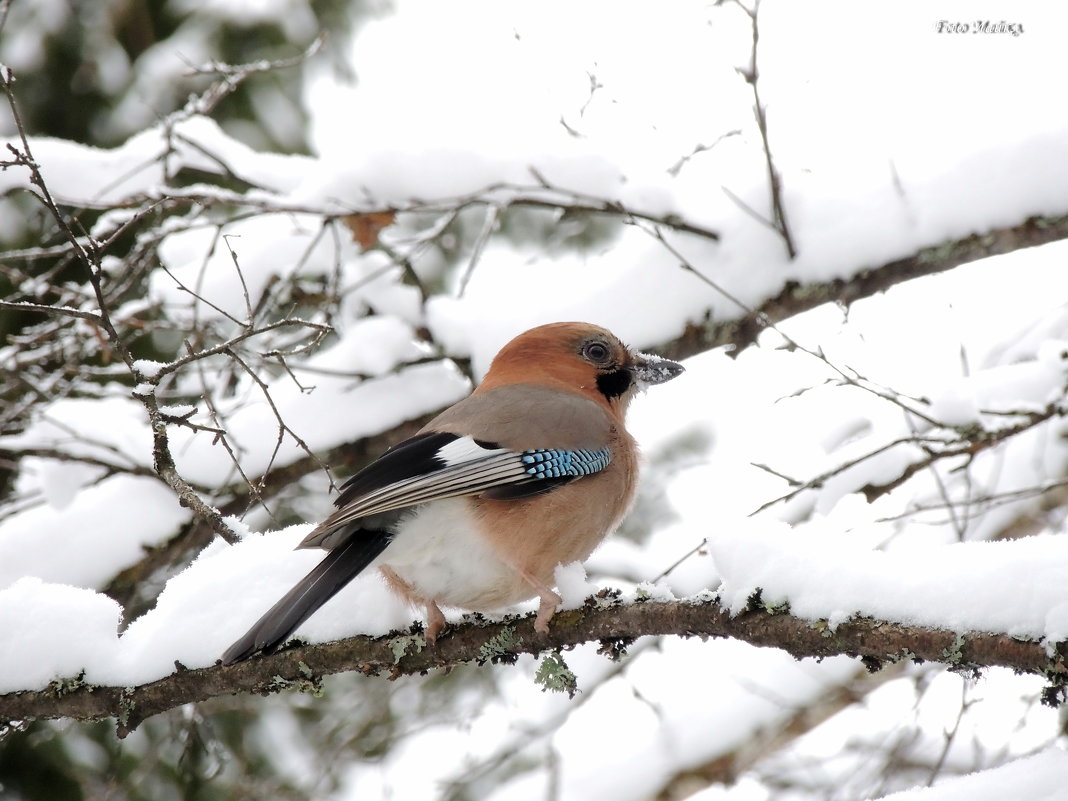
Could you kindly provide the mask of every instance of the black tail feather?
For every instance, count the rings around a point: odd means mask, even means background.
[[[323,560],[256,622],[248,632],[227,649],[221,658],[223,665],[230,665],[246,659],[259,652],[272,652],[308,618],[347,584],[376,558],[390,542],[390,532],[375,530],[359,530],[341,545],[330,551]]]

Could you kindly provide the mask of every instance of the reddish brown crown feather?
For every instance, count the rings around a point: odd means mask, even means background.
[[[580,322],[559,322],[536,327],[521,334],[505,345],[497,355],[476,392],[481,392],[495,387],[529,383],[551,386],[581,394],[604,406],[621,419],[630,393],[624,394],[622,403],[613,403],[598,387],[598,377],[608,373],[627,368],[631,360],[631,352],[612,333],[599,326]],[[603,363],[595,363],[583,355],[583,348],[594,342],[606,345],[610,353]]]

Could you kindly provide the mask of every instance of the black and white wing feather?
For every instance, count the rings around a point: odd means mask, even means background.
[[[531,449],[519,452],[468,437],[449,433],[426,433],[408,440],[393,448],[347,481],[335,503],[339,509],[325,520],[302,542],[301,547],[335,547],[351,533],[344,530],[361,519],[416,506],[434,500],[479,494],[498,499],[512,499],[547,491],[575,479],[604,469],[611,460],[610,450]]]

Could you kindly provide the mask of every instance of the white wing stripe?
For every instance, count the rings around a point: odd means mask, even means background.
[[[436,457],[444,461],[447,467],[480,461],[489,457],[504,454],[515,456],[514,452],[499,448],[493,449],[487,449],[478,444],[470,436],[462,436],[450,442],[438,449]]]

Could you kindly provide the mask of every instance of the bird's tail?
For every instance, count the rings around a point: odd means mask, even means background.
[[[391,536],[387,531],[360,530],[346,542],[330,551],[323,560],[257,621],[248,632],[227,649],[221,658],[223,665],[229,665],[244,660],[257,653],[273,651],[308,618],[347,584],[379,555],[389,543]]]

